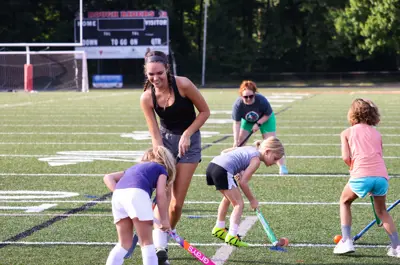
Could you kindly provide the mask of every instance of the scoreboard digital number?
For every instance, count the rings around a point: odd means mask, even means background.
[[[82,23],[83,33],[83,47],[76,47],[76,50],[85,50],[87,54],[87,59],[114,59],[143,58],[147,50],[160,50],[167,54],[169,50],[169,21],[166,11],[100,11],[96,12],[88,12],[87,17],[83,19]],[[80,31],[79,33],[80,22],[77,18],[75,21],[75,41],[79,39]]]

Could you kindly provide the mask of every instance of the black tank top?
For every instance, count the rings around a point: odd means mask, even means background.
[[[182,97],[179,92],[176,83],[175,77],[172,77],[172,87],[175,98],[174,102],[171,106],[164,108],[159,106],[156,99],[154,86],[151,87],[152,98],[155,111],[160,118],[160,122],[162,127],[171,133],[180,135],[192,124],[196,117],[196,115],[193,103],[190,99]]]

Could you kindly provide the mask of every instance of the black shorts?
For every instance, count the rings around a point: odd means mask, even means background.
[[[218,190],[229,190],[235,187],[237,187],[237,184],[234,178],[234,176],[225,169],[222,167],[216,164],[211,162],[208,166],[206,172],[207,185],[215,185],[217,191]]]

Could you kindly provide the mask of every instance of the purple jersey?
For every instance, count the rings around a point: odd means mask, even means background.
[[[161,174],[168,176],[166,169],[161,165],[157,163],[153,162],[142,162],[144,163],[139,163],[133,166],[126,170],[121,178],[117,183],[115,189],[138,188],[145,190],[149,195],[151,197],[153,190],[156,188],[158,179]]]

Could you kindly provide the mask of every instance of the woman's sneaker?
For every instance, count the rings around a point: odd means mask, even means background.
[[[336,254],[343,254],[355,252],[355,250],[352,239],[346,239],[345,241],[341,240],[338,243],[335,247],[333,253]]]
[[[397,248],[394,248],[391,246],[388,247],[388,251],[387,254],[388,256],[400,258],[400,245],[398,245]]]
[[[248,247],[248,243],[242,241],[239,235],[234,236],[229,234],[227,234],[225,239],[225,243],[229,244],[230,245],[238,247]]]
[[[161,265],[169,265],[168,256],[168,249],[166,248],[157,248],[156,250],[156,254],[158,258],[158,264]]]
[[[228,232],[227,228],[222,228],[214,227],[212,231],[212,235],[222,240],[225,240],[226,236],[228,233]]]

